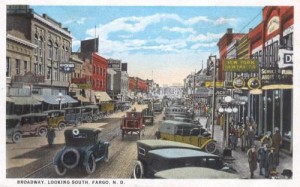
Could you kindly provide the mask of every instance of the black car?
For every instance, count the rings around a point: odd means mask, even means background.
[[[94,172],[96,168],[96,162],[103,160],[107,162],[109,158],[108,152],[109,150],[109,142],[101,141],[99,136],[101,131],[97,129],[89,128],[75,128],[73,129],[68,129],[64,131],[65,139],[65,147],[59,151],[56,155],[54,159],[54,166],[57,174],[61,176],[65,175],[67,170],[82,166],[85,170],[88,175]]]
[[[217,155],[212,154],[201,151],[200,148],[192,145],[177,142],[162,140],[139,140],[137,143],[138,157],[133,170],[133,178],[154,178],[155,173],[166,170],[175,168],[188,167],[205,167],[214,169],[219,170],[225,170],[229,171],[230,168],[225,165],[221,157]]]

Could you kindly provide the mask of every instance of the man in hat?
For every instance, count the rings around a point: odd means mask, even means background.
[[[250,174],[250,178],[254,178],[254,172],[257,168],[257,153],[255,145],[252,145],[252,146],[247,152],[249,167],[251,176]]]
[[[259,172],[260,175],[263,175],[263,172],[262,172],[264,168],[264,174],[266,174],[266,163],[268,154],[267,145],[268,144],[265,144],[258,149],[258,153],[259,169],[260,169]]]
[[[269,178],[271,173],[275,168],[276,171],[276,167],[274,163],[274,152],[275,148],[273,147],[271,147],[270,151],[267,156],[265,171],[265,178]]]
[[[275,127],[275,132],[273,136],[272,137],[272,147],[274,147],[275,148],[274,153],[274,159],[275,159],[274,161],[277,167],[279,164],[279,156],[280,146],[282,143],[282,138],[278,127]]]
[[[53,147],[52,146],[54,142],[54,138],[56,137],[55,129],[51,127],[48,129],[47,135],[46,135],[49,147]]]

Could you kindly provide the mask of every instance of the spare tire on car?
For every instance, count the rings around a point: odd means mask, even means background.
[[[69,148],[65,150],[64,151],[61,156],[61,162],[63,166],[69,169],[71,169],[75,168],[78,164],[80,159],[80,155],[78,150],[73,148]]]

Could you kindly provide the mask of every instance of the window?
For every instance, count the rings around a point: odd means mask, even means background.
[[[56,43],[55,42],[54,47],[53,58],[54,60],[58,60],[58,44]]]
[[[63,45],[62,49],[62,53],[61,58],[62,62],[64,62],[65,56],[65,47]]]
[[[38,64],[36,62],[34,65],[34,70],[35,74],[38,74]]]
[[[38,46],[39,46],[38,38],[37,34],[35,34],[34,39],[34,44]],[[39,54],[38,53],[38,47],[34,49],[35,55]]]
[[[53,68],[53,80],[58,80],[58,73],[57,68]]]
[[[10,77],[10,73],[11,75],[10,70],[10,59],[8,56],[6,59],[6,77]]]
[[[24,61],[24,74],[27,73],[28,69],[28,62],[26,61]]]
[[[42,73],[42,64],[39,64],[38,67],[38,74],[41,75]]]
[[[53,59],[53,46],[52,41],[49,40],[48,43],[48,57],[49,59]]]
[[[69,58],[68,49],[66,46],[65,51],[65,62],[68,62]]]
[[[16,59],[16,74],[20,74],[20,60],[18,59]]]
[[[41,36],[38,43],[39,51],[39,56],[42,56],[43,46],[43,39]]]
[[[289,50],[293,50],[293,33],[291,33],[283,37],[283,42],[284,48]]]
[[[51,79],[52,73],[52,68],[50,67],[48,67],[47,75],[47,79]]]

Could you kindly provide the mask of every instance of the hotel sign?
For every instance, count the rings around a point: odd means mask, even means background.
[[[34,73],[28,72],[24,75],[15,75],[13,79],[13,82],[18,83],[34,83],[45,82],[45,77],[41,75],[35,75]]]
[[[226,72],[258,72],[258,64],[257,60],[253,59],[225,59],[224,70]]]

